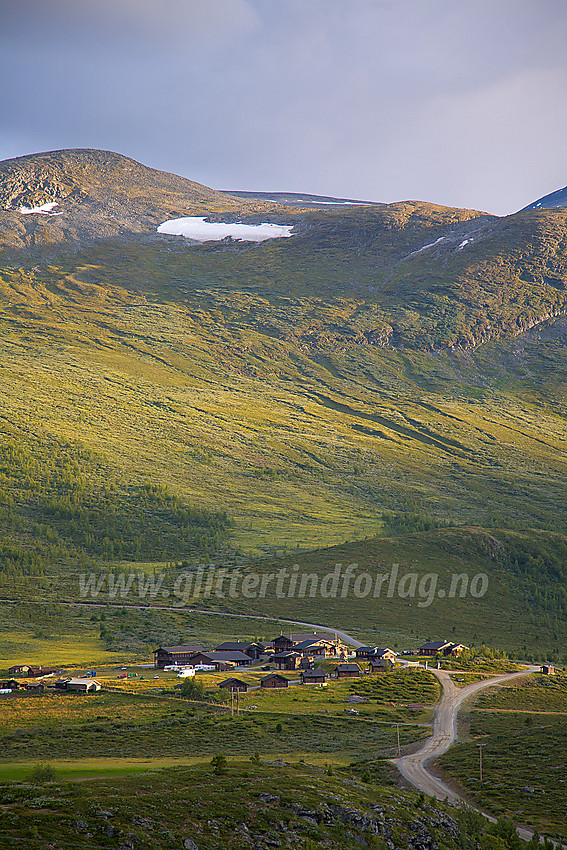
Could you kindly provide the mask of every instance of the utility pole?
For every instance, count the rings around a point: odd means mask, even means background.
[[[231,717],[235,716],[234,715],[234,689],[232,686],[230,690],[231,696]]]
[[[400,737],[399,724],[396,724],[397,732],[397,750],[398,756],[399,758],[401,754],[400,747]]]
[[[239,695],[240,691],[238,687],[236,692],[237,702],[237,715],[239,718]]]
[[[481,743],[480,745],[479,743],[479,773],[480,781],[482,784],[483,780],[482,757],[482,748],[485,744]]]

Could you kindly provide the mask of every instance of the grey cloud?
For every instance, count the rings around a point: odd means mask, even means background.
[[[567,7],[562,0],[467,0],[458,3],[448,0],[214,0],[11,0],[0,5],[1,74],[11,82],[0,95],[0,158],[60,147],[104,147],[219,188],[277,189],[363,197],[389,201],[410,197],[506,213],[565,183],[564,155],[557,141],[567,133],[565,112]]]

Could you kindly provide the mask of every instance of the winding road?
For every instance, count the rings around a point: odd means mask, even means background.
[[[427,795],[453,803],[463,801],[462,797],[427,769],[428,763],[447,751],[457,737],[457,719],[459,708],[468,697],[477,692],[494,685],[504,684],[515,679],[540,670],[540,666],[532,666],[516,673],[504,674],[472,684],[462,688],[457,688],[446,671],[431,669],[441,682],[443,689],[443,695],[436,709],[433,727],[433,734],[417,752],[400,758],[391,760],[407,780]],[[534,834],[529,830],[518,827],[517,834],[528,842]],[[495,822],[494,818],[482,812],[489,821]]]
[[[443,689],[443,696],[436,708],[433,727],[433,733],[420,750],[412,754],[393,760],[404,777],[427,795],[455,802],[462,798],[457,793],[427,770],[427,763],[444,753],[448,750],[457,736],[457,717],[460,706],[471,695],[490,686],[505,683],[539,670],[540,666],[527,668],[521,672],[501,675],[474,683],[462,688],[457,688],[446,671],[433,669],[429,670],[440,679]]]

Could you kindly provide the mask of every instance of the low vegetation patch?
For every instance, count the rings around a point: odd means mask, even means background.
[[[490,711],[492,709],[532,711],[551,712],[557,711],[567,713],[567,672],[559,671],[554,675],[531,674],[531,676],[512,683],[491,693],[483,694],[478,697],[475,704],[478,709]]]
[[[158,559],[212,554],[226,541],[232,525],[226,513],[210,511],[185,504],[162,485],[150,482],[130,485],[104,457],[77,443],[47,436],[34,438],[5,433],[0,435],[0,573],[6,578],[43,575],[48,567],[63,561],[84,568],[96,566],[92,559]]]
[[[471,813],[436,804],[425,798],[396,790],[382,771],[374,777],[369,769],[361,779],[355,766],[347,775],[298,763],[267,764],[255,758],[235,761],[218,752],[207,764],[161,770],[149,769],[146,774],[123,778],[76,782],[20,782],[0,783],[0,824],[5,848],[24,846],[38,850],[50,841],[58,846],[89,847],[143,846],[153,850],[177,850],[181,847],[200,850],[244,846],[318,848],[349,850],[365,846],[379,850],[394,846],[413,846],[416,834],[428,846],[436,846],[443,850],[459,850],[476,842],[484,850],[517,850],[509,835],[495,844],[496,829]]]

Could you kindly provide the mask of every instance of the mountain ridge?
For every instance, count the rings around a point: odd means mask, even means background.
[[[91,149],[63,149],[24,156],[0,162],[0,249],[26,249],[77,243],[126,235],[155,233],[158,225],[167,219],[188,215],[204,215],[208,213],[258,216],[279,211],[280,205],[232,197],[185,178],[145,166],[116,152]],[[24,206],[30,209],[54,201],[57,205],[57,216],[22,215],[20,208]]]
[[[152,169],[114,152],[78,149],[37,154],[0,163],[0,205],[10,207],[0,211],[0,249],[9,265],[56,263],[69,251],[91,250],[91,257],[100,256],[114,278],[113,256],[130,255],[135,267],[141,257],[145,266],[163,262],[164,253],[172,276],[159,285],[183,298],[212,284],[253,294],[259,290],[276,299],[299,297],[352,300],[359,308],[356,324],[343,330],[332,321],[304,329],[301,344],[326,348],[329,342],[430,350],[457,347],[471,349],[488,340],[513,335],[564,314],[567,307],[567,211],[560,208],[530,210],[502,218],[490,214],[413,201],[371,205],[285,206],[272,200],[231,196],[174,175]],[[293,226],[293,237],[283,245],[274,240],[260,246],[231,242],[196,244],[183,238],[156,234],[157,226],[167,219],[196,214],[217,221],[273,222]],[[22,205],[32,208],[46,203],[57,204],[48,215],[21,213]],[[127,274],[120,287],[130,289],[132,277]]]

